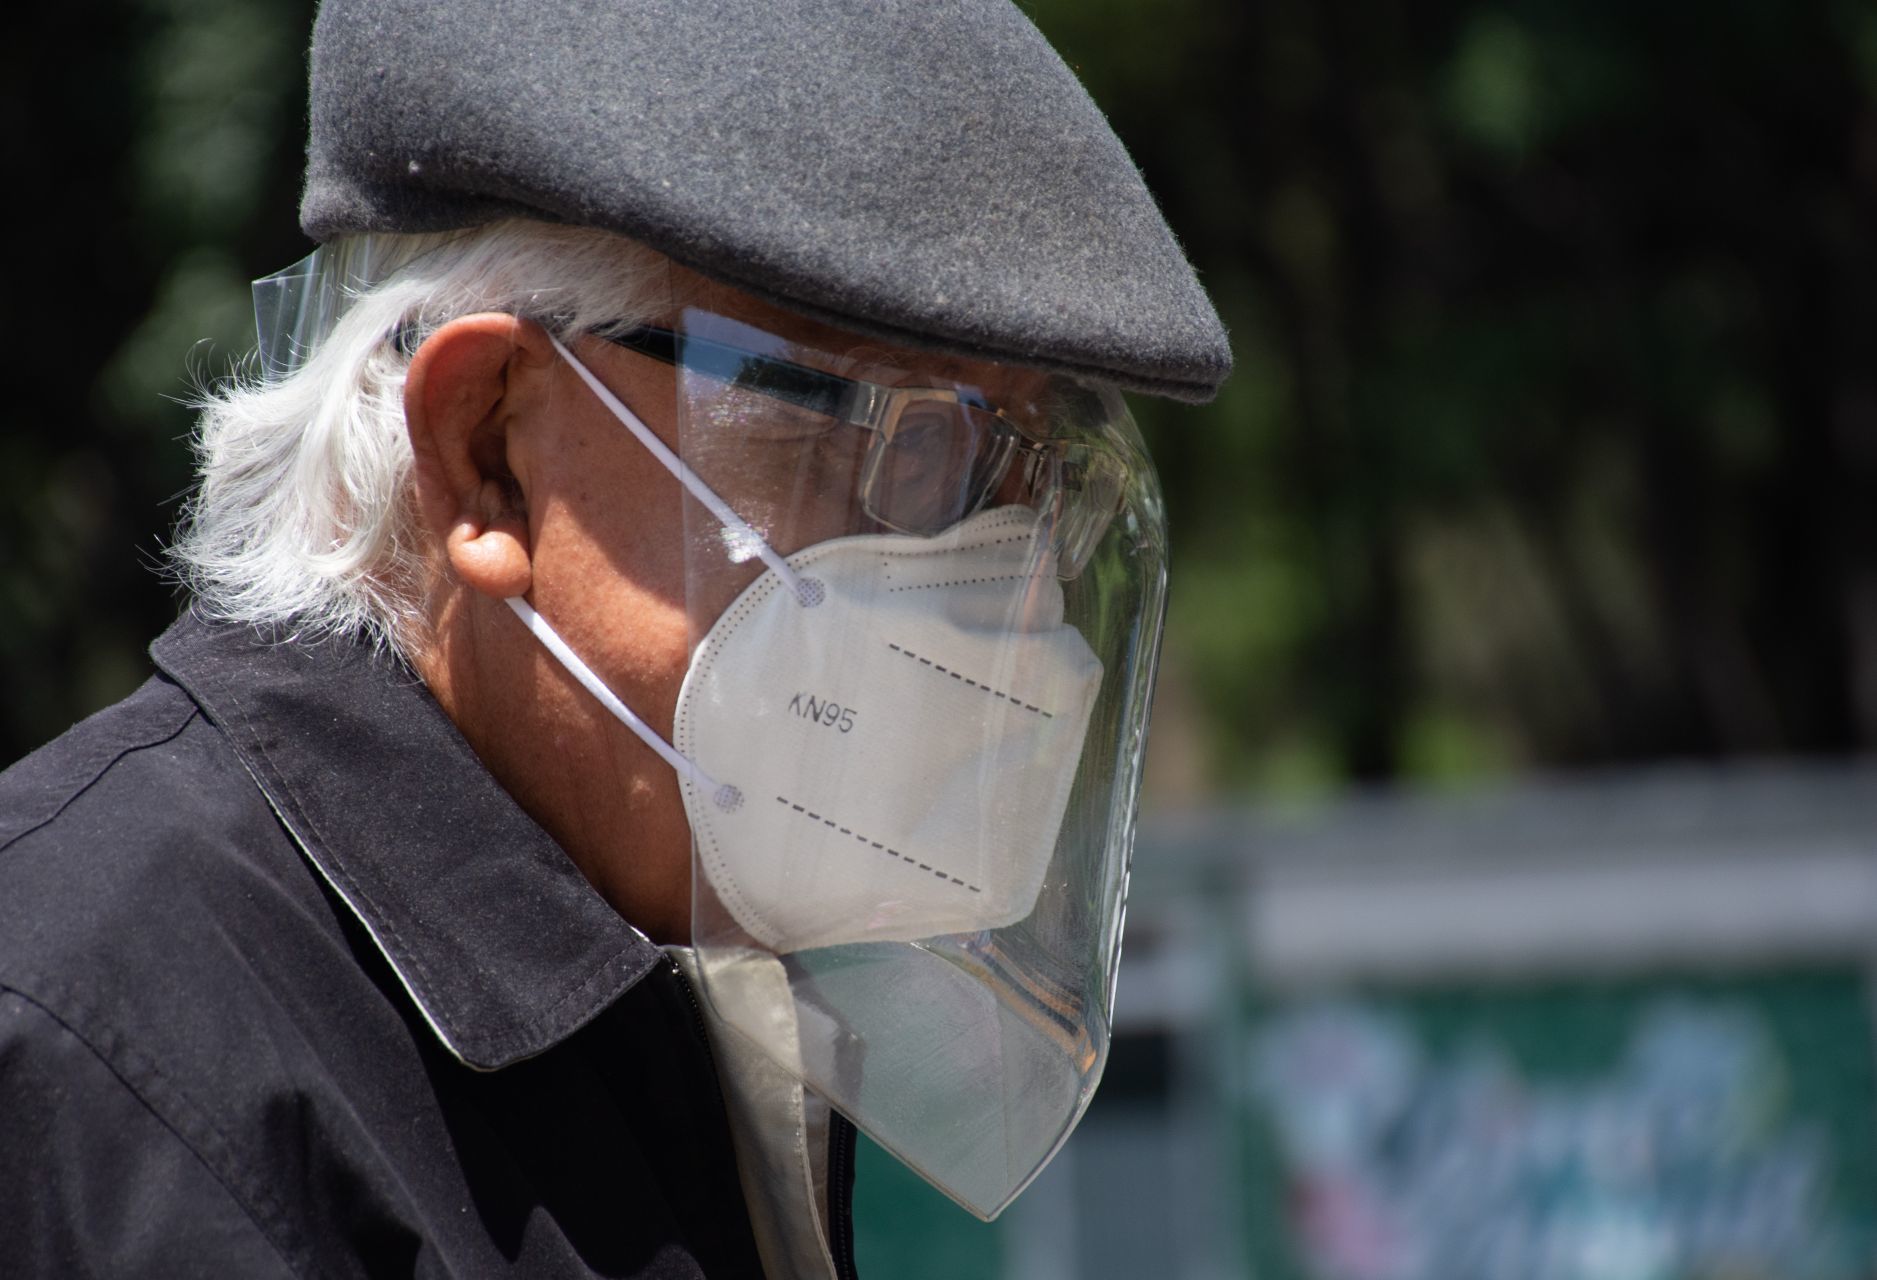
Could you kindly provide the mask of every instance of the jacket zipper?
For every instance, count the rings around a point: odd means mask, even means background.
[[[691,1014],[694,1030],[702,1048],[710,1069],[710,1077],[719,1109],[728,1124],[728,1107],[722,1091],[722,1083],[715,1060],[704,1013],[697,996],[676,960],[667,955],[665,959],[672,976],[683,993]]]
[[[831,1111],[828,1166],[829,1226],[831,1253],[835,1266],[837,1280],[858,1280],[854,1246],[852,1195],[856,1165],[857,1129],[838,1111]]]

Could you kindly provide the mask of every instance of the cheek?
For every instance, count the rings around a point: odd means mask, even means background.
[[[688,626],[681,591],[675,598],[635,577],[616,574],[610,556],[588,549],[568,550],[537,569],[532,603],[609,687],[643,716],[674,696],[688,661]]]
[[[634,474],[635,467],[594,466],[537,509],[531,602],[620,698],[654,725],[666,725],[688,662],[689,647],[684,585],[681,514],[668,475]],[[620,494],[637,494],[636,500],[621,500]]]

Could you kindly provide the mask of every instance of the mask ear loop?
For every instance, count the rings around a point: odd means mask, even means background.
[[[510,597],[505,601],[527,628],[596,699],[680,775],[711,796],[719,808],[728,812],[740,806],[742,793],[733,786],[718,783],[692,760],[677,751],[614,694],[532,606],[520,597]]]
[[[621,401],[550,332],[548,339],[593,393],[662,465],[735,536],[737,544],[754,548],[766,566],[787,584],[792,595],[806,608],[821,603],[823,592],[819,582],[802,579],[773,548],[681,460]]]
[[[598,398],[661,464],[710,510],[722,524],[759,553],[765,564],[781,578],[804,608],[820,604],[825,596],[820,581],[802,577],[660,440],[652,431],[550,332],[549,341]],[[510,597],[505,602],[534,636],[586,690],[677,773],[711,796],[714,804],[725,813],[741,807],[742,793],[732,784],[720,784],[692,760],[677,751],[617,697],[525,598]]]

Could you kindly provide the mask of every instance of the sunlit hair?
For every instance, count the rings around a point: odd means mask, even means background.
[[[325,246],[328,268],[370,282],[350,291],[344,316],[298,369],[276,380],[240,375],[204,393],[193,441],[200,479],[169,555],[175,574],[194,593],[197,609],[215,618],[259,624],[300,636],[351,635],[407,653],[423,640],[427,567],[418,551],[411,486],[412,458],[401,401],[410,355],[430,332],[454,318],[487,310],[534,316],[563,338],[582,330],[643,321],[668,304],[666,259],[643,247],[603,232],[513,219],[463,233],[357,236]]]

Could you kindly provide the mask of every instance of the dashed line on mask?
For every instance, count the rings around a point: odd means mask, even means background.
[[[894,849],[840,824],[778,794],[775,800],[808,818],[818,821],[828,828],[852,837],[858,842],[890,855],[946,881],[965,888],[974,893],[983,892],[979,887]]]
[[[1053,714],[992,687],[981,683],[948,668],[930,659],[914,653],[893,642],[888,642],[888,648],[965,684],[1046,718],[1053,719]]]
[[[888,588],[888,593],[894,593],[986,584],[997,582],[1031,580],[1035,575],[1027,573],[1019,573],[1005,575],[955,579],[937,582],[918,583]]]

